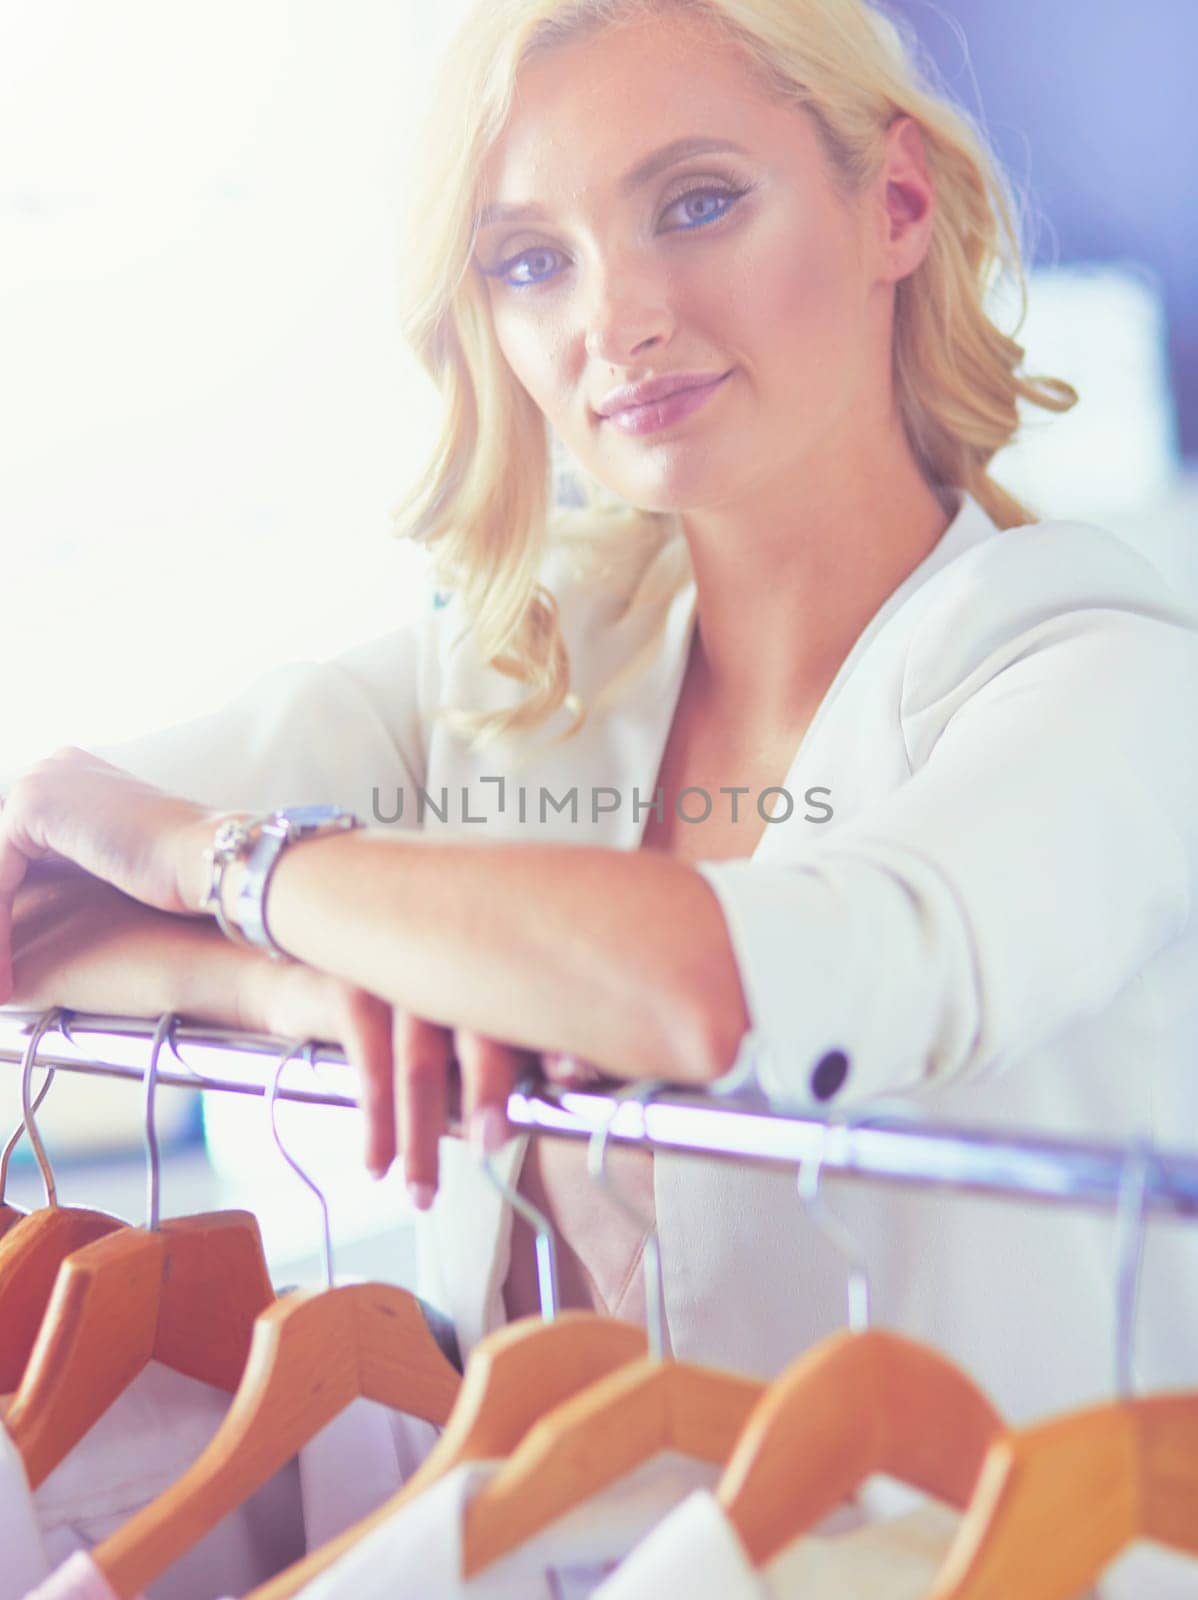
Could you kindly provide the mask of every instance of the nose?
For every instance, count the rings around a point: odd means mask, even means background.
[[[597,362],[625,369],[647,350],[668,343],[673,332],[675,319],[671,307],[665,275],[659,270],[632,264],[626,258],[594,272],[592,293],[587,303],[585,345],[588,355]]]

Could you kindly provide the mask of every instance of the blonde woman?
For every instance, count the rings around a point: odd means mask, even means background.
[[[435,92],[403,252],[404,327],[444,398],[441,438],[399,521],[431,554],[439,591],[419,622],[330,661],[277,669],[212,716],[103,753],[62,750],[9,782],[0,856],[0,1000],[191,1016],[341,1041],[362,1074],[372,1168],[400,1159],[423,1219],[425,1291],[453,1314],[464,1349],[505,1318],[534,1309],[528,1236],[501,1207],[466,1140],[445,1136],[459,1074],[465,1127],[556,1220],[568,1301],[639,1317],[641,1235],[588,1184],[577,1147],[509,1137],[502,1110],[513,1076],[530,1065],[702,1085],[747,1062],[781,1102],[844,1112],[901,1091],[929,1118],[1097,1138],[1193,1138],[1193,893],[1198,850],[1198,621],[1140,558],[1099,528],[1035,519],[986,470],[1018,426],[1017,403],[1064,411],[1073,391],[1021,371],[1022,349],[986,309],[1000,271],[1022,284],[1012,205],[979,132],[922,78],[895,26],[863,0],[479,0],[462,25]],[[1013,1419],[1107,1394],[1112,1376],[1109,1217],[847,1185],[834,1199],[868,1254],[877,1320],[931,1341],[969,1369]],[[656,1223],[663,1251],[669,1343],[676,1355],[767,1375],[843,1321],[844,1269],[802,1214],[791,1174],[703,1159],[623,1152],[614,1176]],[[342,805],[369,825],[287,846],[263,902],[284,963],[225,940],[204,903],[216,823],[297,802]],[[1145,1382],[1192,1382],[1198,1271],[1169,1237],[1151,1248],[1137,1342]],[[221,892],[233,919],[247,867],[232,859]],[[554,503],[564,464],[584,503]]]

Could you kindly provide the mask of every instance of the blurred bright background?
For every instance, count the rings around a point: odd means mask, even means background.
[[[362,0],[343,8],[307,1],[0,0],[0,594],[0,773],[11,773],[64,742],[96,746],[201,714],[279,661],[326,656],[405,621],[420,603],[423,565],[389,535],[389,515],[432,439],[436,396],[401,344],[393,299],[399,208],[430,65],[463,9],[458,0]],[[1035,267],[1023,341],[1031,369],[1069,378],[1083,396],[1073,414],[1038,421],[995,472],[1044,514],[1095,521],[1125,536],[1198,600],[1198,219],[1184,210],[1198,163],[1198,122],[1182,65],[1198,52],[1198,12],[1185,0],[1076,7],[1071,0],[897,0],[953,95],[982,123],[1028,198]],[[164,1174],[163,1213],[242,1204],[258,1211],[277,1280],[314,1274],[319,1214],[270,1143],[261,1102],[194,1094],[163,1091],[159,1119],[172,1153]],[[406,1279],[411,1263],[404,1197],[394,1176],[377,1188],[361,1173],[357,1114],[284,1108],[284,1131],[329,1189],[340,1270]],[[42,1118],[67,1198],[142,1218],[138,1089],[74,1078],[57,1083]],[[17,1120],[16,1072],[0,1068],[0,1135]],[[34,1203],[37,1177],[27,1162],[15,1166],[9,1198]]]

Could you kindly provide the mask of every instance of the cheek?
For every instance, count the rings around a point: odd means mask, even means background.
[[[775,366],[793,361],[797,352],[806,349],[813,353],[842,345],[860,314],[852,254],[846,240],[829,233],[822,224],[779,231],[770,248],[757,256],[751,281],[737,286],[746,312],[759,326],[770,329],[769,345]]]
[[[868,328],[856,254],[851,240],[827,218],[779,229],[769,248],[755,255],[752,279],[736,285],[736,314],[741,320],[746,351],[751,349],[762,403],[788,435],[795,430],[820,432],[855,401],[868,355]]]
[[[516,377],[539,404],[548,398],[560,372],[562,342],[554,327],[553,319],[543,312],[530,311],[495,300],[493,312],[493,324],[501,351]]]

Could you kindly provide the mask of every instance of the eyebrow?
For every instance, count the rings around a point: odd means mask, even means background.
[[[749,153],[743,146],[733,141],[703,136],[690,136],[674,140],[649,155],[620,179],[617,187],[622,196],[627,197],[652,179],[661,171],[691,155],[727,151],[743,154]],[[498,222],[549,221],[547,211],[537,203],[516,204],[499,201],[484,206],[478,214],[477,229],[481,230]]]

